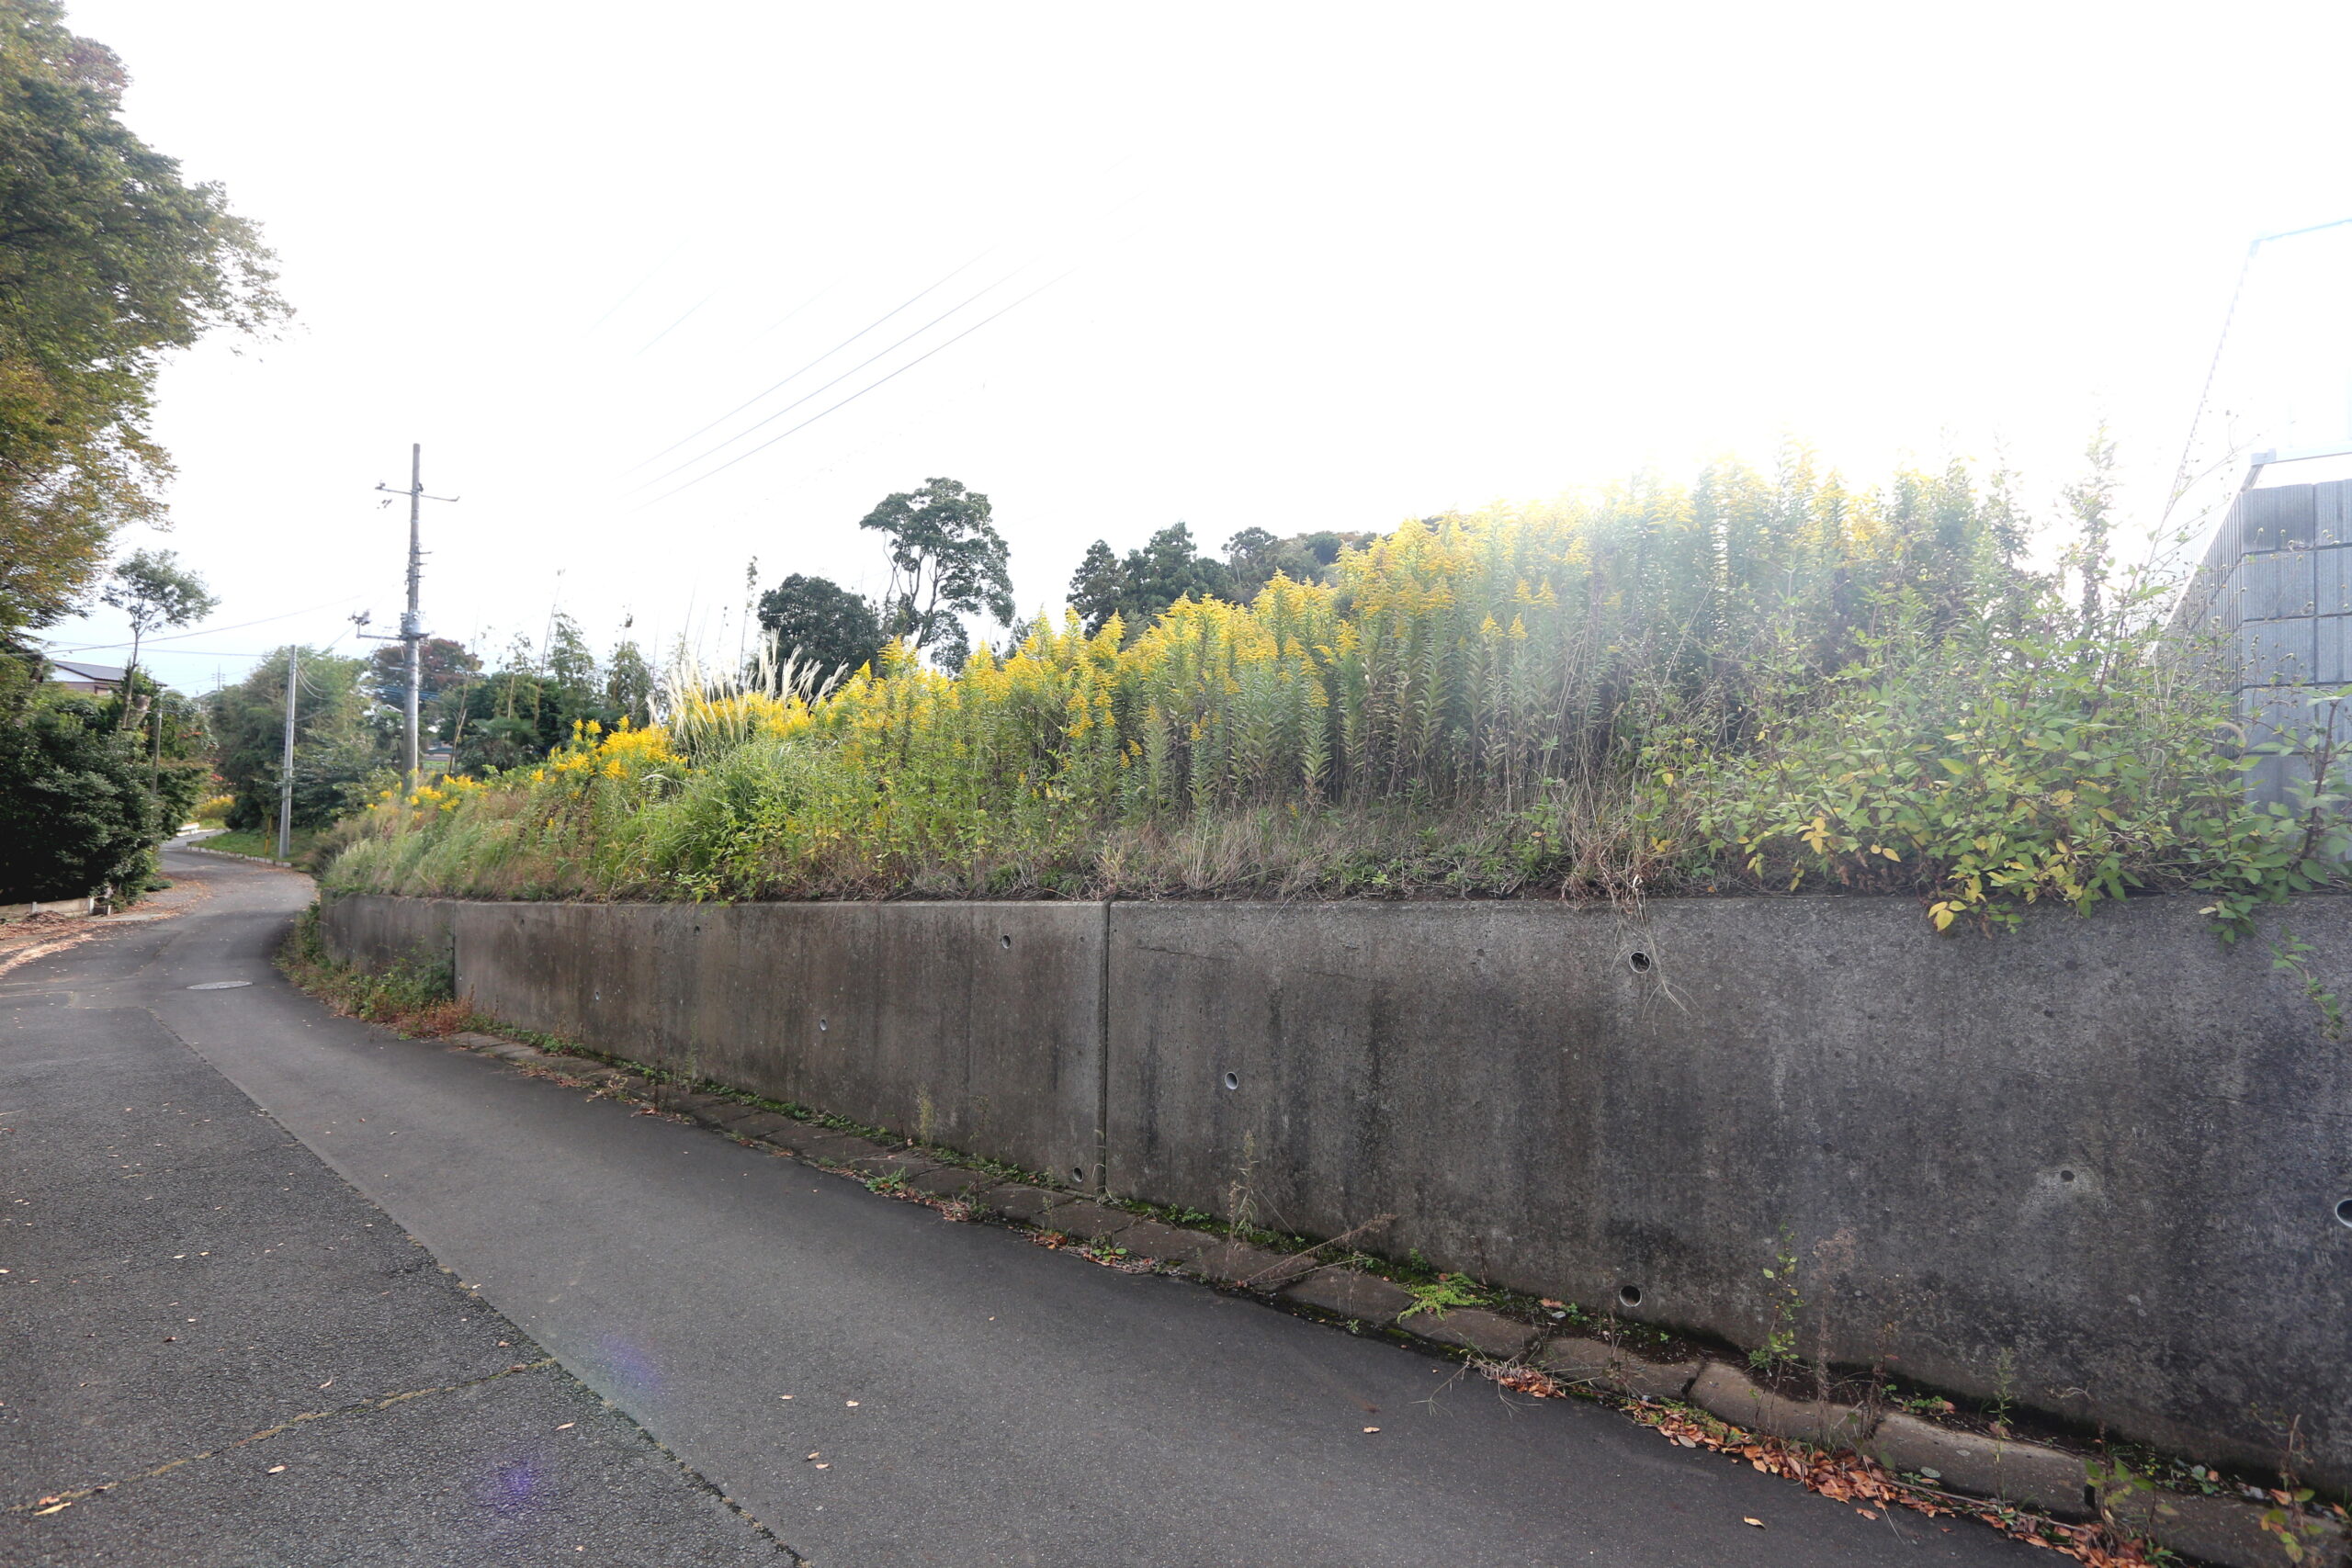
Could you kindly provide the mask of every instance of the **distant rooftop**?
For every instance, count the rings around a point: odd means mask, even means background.
[[[52,668],[51,677],[52,681],[80,684],[119,684],[126,675],[122,668],[70,660],[51,658],[49,661]]]

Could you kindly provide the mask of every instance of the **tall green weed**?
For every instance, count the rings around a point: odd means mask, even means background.
[[[2258,903],[2334,875],[2318,808],[2267,813],[2245,805],[2227,699],[2160,630],[2154,585],[2106,582],[2103,561],[2076,561],[2099,593],[2021,565],[2027,533],[1998,480],[1977,486],[1958,468],[1856,494],[1792,453],[1771,478],[1724,466],[1686,490],[1649,481],[1545,505],[1411,523],[1341,557],[1328,582],[1272,581],[1250,605],[1182,600],[1130,640],[1115,621],[1091,637],[1073,616],[945,674],[895,648],[830,692],[764,674],[741,683],[673,671],[659,728],[586,726],[542,765],[386,799],[357,826],[329,874],[335,886],[470,897],[691,898],[1155,896],[1571,896],[1803,888],[1911,893],[1936,923],[2012,923],[2037,902],[2080,908],[2143,888],[2199,889],[2233,927]]]

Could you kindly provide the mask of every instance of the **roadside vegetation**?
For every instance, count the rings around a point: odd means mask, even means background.
[[[271,254],[215,185],[184,182],[174,161],[143,143],[117,117],[126,78],[119,61],[101,44],[71,34],[54,0],[0,0],[0,904],[100,896],[119,904],[159,884],[153,852],[204,794],[209,739],[196,706],[137,669],[140,639],[209,613],[211,595],[168,551],[135,550],[109,570],[107,558],[119,530],[168,525],[162,496],[172,465],[147,430],[156,375],[169,355],[210,333],[266,331],[287,313],[274,288]],[[107,695],[75,693],[51,680],[35,635],[86,608],[96,596],[129,617],[134,637],[122,682]]]
[[[654,724],[583,722],[544,761],[389,797],[338,829],[331,886],[464,897],[725,899],[895,897],[1557,897],[1629,899],[1654,893],[1839,889],[1915,895],[1936,924],[2012,922],[2031,903],[2088,907],[2141,889],[2197,890],[2228,927],[2262,903],[2325,880],[2337,835],[2318,799],[2283,814],[2247,806],[2229,707],[2194,650],[2163,636],[2167,583],[2109,564],[2111,449],[2101,443],[2041,567],[2005,482],[1954,467],[1855,491],[1792,451],[1771,475],[1724,465],[1688,487],[1646,480],[1538,506],[1424,519],[1271,575],[1248,604],[1188,592],[1131,626],[1106,587],[1094,615],[1042,620],[945,672],[899,641],[838,682],[767,663],[741,676],[673,669]]]

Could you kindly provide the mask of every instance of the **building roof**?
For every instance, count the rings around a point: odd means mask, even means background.
[[[125,671],[121,668],[69,660],[52,658],[49,661],[52,668],[51,680],[119,683],[125,678]]]

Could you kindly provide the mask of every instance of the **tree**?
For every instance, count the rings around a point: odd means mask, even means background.
[[[819,682],[848,674],[871,662],[887,643],[879,619],[869,602],[826,579],[793,573],[759,598],[757,611],[758,622],[773,639],[780,656],[790,656],[816,668]]]
[[[989,498],[951,479],[931,478],[918,491],[892,493],[861,520],[860,527],[883,532],[890,540],[891,574],[880,605],[885,638],[900,638],[945,665],[949,655],[969,645],[960,616],[987,611],[1001,625],[1010,625],[1013,615],[1008,547],[993,527]]]
[[[514,767],[543,757],[571,739],[574,725],[593,721],[610,728],[626,716],[640,726],[650,722],[654,674],[635,642],[622,640],[607,660],[600,661],[574,618],[559,611],[551,616],[545,653],[536,655],[528,637],[515,635],[498,671],[468,679],[443,697],[436,720],[437,733],[458,748],[454,770],[469,773]]]
[[[419,708],[429,706],[479,675],[482,661],[458,641],[442,637],[426,637],[419,645]],[[369,655],[363,682],[370,697],[393,711],[404,710],[407,673],[405,647],[398,642],[381,644]]]
[[[126,75],[109,50],[66,31],[57,0],[0,0],[0,645],[75,611],[98,576],[108,539],[125,523],[162,521],[159,487],[169,460],[145,432],[154,378],[164,356],[217,329],[261,331],[283,318],[268,253],[249,223],[231,213],[219,186],[184,184],[175,162],[146,146],[116,118]]]
[[[1089,632],[1099,632],[1114,613],[1121,618],[1126,637],[1133,638],[1180,599],[1233,598],[1234,574],[1226,564],[1197,553],[1188,525],[1180,521],[1157,532],[1143,548],[1129,552],[1123,561],[1116,560],[1107,543],[1098,540],[1090,547],[1070,584],[1070,602],[1084,619]]]
[[[652,698],[655,687],[654,672],[635,640],[624,637],[615,648],[605,664],[605,704],[611,712],[642,728],[652,722]]]
[[[100,595],[106,604],[126,614],[134,636],[123,689],[128,695],[137,668],[140,644],[148,631],[164,626],[181,627],[214,610],[218,602],[198,577],[180,567],[175,552],[141,549],[118,565],[112,581]],[[125,728],[132,722],[131,706],[126,703],[122,722]]]
[[[1080,615],[1089,636],[1097,634],[1118,610],[1127,581],[1120,561],[1106,541],[1098,539],[1089,547],[1069,583],[1069,603]]]
[[[319,826],[365,803],[373,784],[393,764],[393,754],[368,722],[368,703],[363,682],[368,661],[300,648],[294,780],[294,821],[299,826]],[[235,797],[227,819],[231,828],[257,828],[275,821],[282,769],[282,747],[288,649],[281,647],[236,684],[212,694],[205,700],[217,747],[215,768]]]
[[[1231,593],[1238,602],[1250,603],[1277,574],[1300,582],[1326,580],[1343,550],[1368,543],[1377,536],[1371,532],[1317,531],[1279,538],[1261,527],[1241,529],[1225,543],[1227,564],[1232,579]]]

